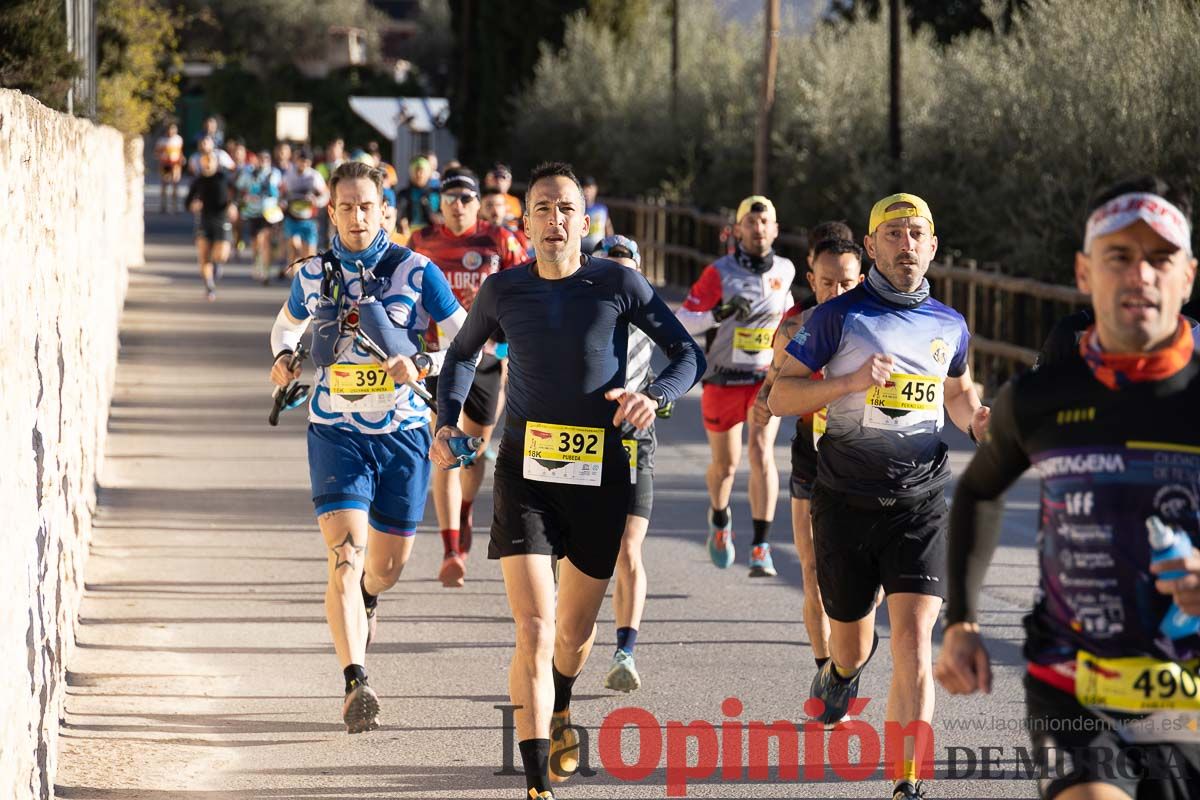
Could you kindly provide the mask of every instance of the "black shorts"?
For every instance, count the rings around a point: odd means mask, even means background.
[[[812,524],[818,579],[826,612],[831,619],[843,622],[854,622],[866,616],[874,606],[878,587],[882,585],[886,593],[916,593],[944,598],[948,510],[941,488],[910,498],[859,497],[834,492],[819,483],[814,488],[812,500]]]
[[[223,242],[233,242],[233,225],[224,212],[217,214],[201,214],[196,217],[194,232],[194,238],[203,238],[212,243]]]
[[[469,419],[482,426],[494,425],[497,419],[502,377],[501,362],[492,355],[484,354],[476,370],[472,385],[463,405],[463,411]],[[435,399],[430,405],[436,415],[437,376],[425,378],[426,388]]]
[[[254,238],[263,230],[271,228],[273,225],[264,218],[260,217],[251,217],[245,218],[246,233],[248,238]]]
[[[493,494],[494,512],[488,554],[490,560],[514,555],[545,554],[568,558],[575,567],[591,577],[602,580],[611,578],[618,558],[633,486],[626,481],[599,486],[579,486],[528,480],[498,468],[494,473]]]
[[[1036,764],[1045,771],[1039,773],[1041,796],[1047,800],[1078,784],[1099,782],[1114,785],[1136,800],[1181,800],[1196,796],[1196,787],[1200,786],[1200,743],[1130,743],[1119,736],[1111,722],[1081,705],[1075,697],[1027,674],[1024,678],[1027,720]],[[1127,715],[1114,715],[1120,719],[1132,719]]]
[[[791,467],[790,486],[791,498],[810,500],[817,472],[817,453],[813,441],[813,432],[798,419],[791,445]]]
[[[623,440],[632,439],[636,441],[637,450],[636,473],[630,502],[628,514],[650,520],[653,504],[653,480],[654,458],[657,442],[653,424],[647,431],[634,435],[623,437]]]

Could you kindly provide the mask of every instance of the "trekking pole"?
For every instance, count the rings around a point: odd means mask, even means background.
[[[386,363],[390,359],[385,351],[360,329],[354,332],[355,341],[374,358],[382,363]],[[420,385],[410,380],[404,384],[427,403],[433,402],[433,396]]]
[[[273,406],[267,421],[272,426],[277,426],[280,413],[285,410],[292,409],[304,403],[307,399],[311,386],[301,383],[297,380],[293,380],[283,387],[276,387],[273,393]],[[308,353],[301,343],[292,354],[288,362],[289,372],[294,372],[296,368],[302,364]]]

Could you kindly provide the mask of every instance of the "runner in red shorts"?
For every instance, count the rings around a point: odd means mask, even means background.
[[[727,569],[735,560],[730,504],[734,478],[741,456],[743,426],[772,361],[772,338],[786,310],[793,305],[790,289],[796,273],[793,262],[773,252],[772,246],[779,233],[773,202],[762,196],[751,196],[741,202],[735,218],[735,232],[738,242],[736,250],[705,268],[677,315],[692,335],[705,334],[708,339],[708,370],[703,379],[702,416],[713,457],[706,474],[710,500],[708,550],[714,565]],[[750,577],[768,577],[776,575],[767,540],[776,505],[779,481],[772,451],[780,420],[772,417],[764,426],[750,420],[749,435],[750,479],[749,491],[754,538],[749,561]]]
[[[408,243],[410,248],[432,260],[442,270],[459,302],[469,310],[484,280],[489,276],[525,261],[525,252],[509,231],[479,219],[480,193],[475,176],[466,170],[448,171],[441,184],[441,209],[445,223],[432,223],[414,232]],[[432,490],[444,547],[444,556],[438,578],[446,588],[463,587],[466,557],[471,545],[472,505],[482,483],[484,468],[482,458],[478,457],[462,469],[434,471]],[[462,427],[469,435],[483,438],[479,457],[486,448],[502,404],[504,369],[496,343],[490,341],[485,347],[463,410]],[[435,325],[427,337],[431,350],[445,349],[448,345],[440,339]],[[431,392],[436,394],[436,377],[425,381]]]

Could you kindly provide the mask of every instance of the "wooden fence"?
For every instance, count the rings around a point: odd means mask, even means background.
[[[1013,374],[1030,367],[1054,322],[1089,303],[1088,297],[1074,288],[1001,274],[996,265],[979,266],[974,260],[948,258],[931,266],[928,275],[934,296],[963,314],[972,333],[971,360],[973,375],[989,395]],[[643,268],[653,284],[687,288],[696,279],[703,268],[731,247],[731,214],[717,214],[648,199],[605,198],[616,231],[636,239],[642,254]],[[808,245],[804,231],[781,232],[775,250],[795,261],[802,274]],[[798,275],[798,296],[809,294],[802,275]]]

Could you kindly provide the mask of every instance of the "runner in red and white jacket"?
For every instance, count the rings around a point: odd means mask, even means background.
[[[790,289],[796,275],[793,262],[774,253],[772,246],[779,233],[774,205],[768,198],[756,195],[741,201],[735,219],[736,250],[706,267],[676,315],[691,334],[708,336],[708,370],[703,379],[702,414],[712,453],[706,477],[710,497],[708,550],[713,563],[720,568],[727,568],[736,560],[729,504],[734,478],[741,456],[741,431],[772,361],[772,339],[785,311],[793,305]],[[749,451],[751,473],[749,490],[754,537],[749,563],[751,577],[770,577],[776,575],[767,540],[778,496],[778,473],[772,452],[780,421],[773,417],[765,426],[750,422]]]

